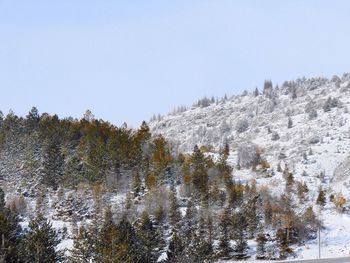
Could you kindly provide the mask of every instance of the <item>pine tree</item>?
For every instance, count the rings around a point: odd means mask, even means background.
[[[39,127],[40,116],[36,107],[32,107],[32,108],[26,117],[27,126],[28,126],[30,130],[33,130]]]
[[[227,161],[229,156],[229,145],[227,144],[225,144],[224,148],[220,150],[220,154],[219,161],[217,165],[220,173],[220,176],[225,184],[226,184],[226,186],[230,185],[231,182],[232,184],[231,172],[232,174],[232,168],[229,166]]]
[[[7,262],[12,263],[19,262],[19,255],[22,236],[21,233],[21,228],[19,224],[18,216],[12,211],[5,206],[5,195],[2,189],[0,187],[0,262]]]
[[[320,225],[320,222],[318,221],[316,216],[314,212],[312,207],[310,205],[305,211],[302,217],[302,221],[307,230],[311,232],[316,230]]]
[[[332,106],[332,98],[330,97],[328,97],[324,105],[323,104],[323,108],[324,112],[327,112],[331,110]]]
[[[166,213],[164,208],[162,204],[160,204],[157,209],[155,213],[155,218],[158,223],[158,224],[162,225],[163,224],[166,217]]]
[[[208,175],[206,167],[205,159],[203,154],[200,150],[196,144],[195,146],[191,157],[193,169],[192,176],[192,181],[193,185],[198,192],[203,197],[208,197]]]
[[[179,205],[178,202],[176,189],[174,185],[172,185],[170,191],[170,204],[169,219],[172,229],[179,229],[179,225],[181,220],[181,213],[179,209]]]
[[[301,203],[305,200],[306,196],[304,195],[308,192],[308,188],[305,182],[304,183],[298,182],[297,187],[297,193],[299,200],[300,204]]]
[[[229,258],[231,254],[232,250],[230,244],[230,240],[231,230],[230,232],[231,226],[231,214],[229,208],[226,208],[222,213],[220,216],[219,229],[220,230],[219,237],[219,249],[218,256],[221,258]]]
[[[136,136],[139,141],[143,143],[150,139],[151,137],[150,129],[146,121],[143,121],[138,131]]]
[[[78,155],[73,155],[67,162],[64,168],[62,179],[61,179],[64,186],[68,187],[72,187],[73,189],[77,189],[78,184],[84,180],[83,176],[82,167],[83,166],[80,159]]]
[[[273,93],[273,85],[271,80],[265,80],[264,82],[263,93],[266,97],[271,98]]]
[[[61,241],[58,236],[57,232],[53,229],[51,224],[43,215],[39,213],[34,219],[30,221],[29,226],[29,230],[24,239],[24,248],[22,252],[23,256],[25,262],[52,263],[60,262],[63,258],[63,251],[57,251],[57,246]]]
[[[191,179],[190,166],[189,161],[184,158],[181,169],[183,183],[185,194],[186,196],[190,196],[190,195],[192,191]]]
[[[237,183],[233,181],[228,185],[228,193],[229,205],[234,208],[236,207],[240,207],[242,205],[244,192],[244,187],[241,183]]]
[[[192,242],[196,233],[197,210],[193,203],[191,199],[189,199],[187,205],[187,209],[182,223],[184,236],[186,246],[189,250],[193,249],[194,244],[193,246]]]
[[[294,177],[292,173],[288,172],[286,179],[286,190],[289,191],[290,191],[294,184]]]
[[[89,263],[92,258],[93,260],[94,252],[93,254],[94,249],[92,246],[91,241],[91,237],[89,233],[85,227],[81,226],[78,231],[78,232],[75,237],[74,235],[73,242],[73,247],[70,251],[70,255],[69,260],[72,263]],[[98,240],[94,240],[95,242]]]
[[[1,187],[0,189],[0,211],[3,211],[5,208],[6,203],[5,202],[5,194],[3,190],[2,189]]]
[[[48,186],[53,188],[55,191],[58,187],[58,184],[60,179],[63,174],[63,170],[64,160],[63,156],[61,153],[59,140],[55,137],[54,139],[47,141],[47,145],[44,149],[43,167],[41,172],[42,176],[43,183]]]
[[[234,250],[235,252],[235,257],[239,259],[246,258],[247,256],[247,248],[248,250],[246,231],[248,225],[246,217],[242,212],[239,212],[234,215],[233,220],[233,226],[234,232],[233,230],[234,238],[235,242],[236,240],[236,245]]]
[[[165,172],[165,170],[168,165],[172,159],[172,157],[169,150],[167,146],[167,143],[164,137],[160,136],[158,136],[158,137],[154,139],[153,144],[154,144],[153,151],[151,158],[153,171],[157,178],[158,178],[162,181],[164,180]]]
[[[317,204],[323,207],[326,203],[326,199],[325,192],[322,188],[321,186],[318,191],[318,196],[316,200],[316,204]]]
[[[272,222],[273,213],[273,209],[271,204],[269,200],[267,200],[264,205],[264,220],[266,225],[270,225]]]
[[[203,262],[205,260],[210,260],[212,259],[213,249],[213,224],[211,216],[209,215],[205,218],[205,214],[209,214],[208,210],[203,211],[203,208],[200,212],[198,227],[197,241],[195,242],[197,245],[195,251],[196,249],[196,258],[199,262]]]
[[[124,217],[123,217],[117,226],[118,233],[117,238],[113,241],[117,246],[118,256],[118,260],[115,262],[126,263],[130,263],[137,262],[137,256],[138,248],[137,250],[138,242],[136,234],[136,233],[134,228],[128,220]]]
[[[146,210],[142,215],[140,224],[137,230],[138,240],[139,241],[137,249],[139,259],[142,260],[139,262],[149,263],[156,262],[159,256],[159,250],[161,243],[161,234],[155,226]]]
[[[288,129],[293,127],[293,122],[290,116],[288,119]]]
[[[244,207],[244,212],[247,222],[247,228],[250,238],[253,238],[255,234],[259,223],[258,206],[258,196],[251,196],[247,202]]]
[[[259,91],[257,87],[256,88],[254,92],[254,95],[255,97],[259,96]]]
[[[178,233],[177,229],[173,229],[172,232],[171,238],[170,239],[168,248],[167,252],[168,262],[175,263],[182,263],[183,258],[185,257],[184,252],[185,247]]]
[[[262,260],[260,259],[266,259],[266,243],[268,240],[265,234],[263,233],[259,233],[256,238],[257,244],[256,259]]]
[[[118,262],[119,258],[118,252],[119,252],[118,246],[117,239],[119,235],[118,230],[116,225],[113,221],[113,216],[110,207],[108,207],[105,212],[104,217],[103,224],[99,233],[98,241],[96,239],[97,245],[97,260],[100,262]]]
[[[87,241],[88,245],[91,249],[91,250],[92,257],[95,261],[99,253],[99,242],[100,238],[101,222],[100,215],[97,215],[95,214],[91,222],[86,228],[87,232],[87,236],[88,240]]]
[[[142,183],[139,172],[136,169],[133,173],[133,180],[132,184],[133,192],[134,197],[135,197],[139,196],[141,189]]]
[[[278,243],[279,251],[279,255],[280,259],[286,259],[290,253],[291,254],[293,252],[288,243],[288,236],[285,229],[278,229],[276,235],[276,236]]]

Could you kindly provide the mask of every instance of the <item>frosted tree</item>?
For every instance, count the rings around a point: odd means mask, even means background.
[[[235,129],[237,133],[242,133],[248,130],[249,126],[249,121],[248,123],[247,119],[241,119],[239,120],[238,120],[235,126]]]

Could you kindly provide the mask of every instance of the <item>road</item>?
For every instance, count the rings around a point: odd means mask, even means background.
[[[275,263],[279,262],[280,263],[350,263],[350,257],[341,257],[339,258],[327,258],[321,259],[303,260],[285,261],[278,261]]]

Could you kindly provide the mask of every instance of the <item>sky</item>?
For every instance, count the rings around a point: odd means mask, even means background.
[[[340,75],[350,70],[350,1],[326,0],[178,0],[171,1],[157,0],[135,0],[129,1],[107,0],[0,0],[0,108],[6,115],[10,108],[18,115],[25,115],[35,105],[41,113],[46,112],[64,117],[71,116],[80,118],[88,108],[97,117],[120,126],[124,121],[134,127],[138,127],[142,120],[149,120],[154,113],[166,114],[179,105],[190,105],[203,96],[219,97],[238,94],[245,90],[253,90],[256,86],[261,87],[265,79],[271,79],[275,84],[305,76],[310,77]]]

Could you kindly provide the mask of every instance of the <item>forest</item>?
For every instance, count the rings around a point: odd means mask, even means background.
[[[90,110],[80,119],[69,118],[61,119],[56,115],[40,114],[34,106],[26,117],[20,117],[11,112],[6,115],[0,114],[0,134],[1,178],[0,185],[2,189],[10,173],[17,174],[7,168],[11,158],[19,158],[27,176],[19,179],[27,183],[17,191],[17,202],[11,202],[6,197],[5,189],[0,191],[0,262],[170,262],[213,262],[220,259],[248,259],[251,255],[250,241],[256,241],[255,259],[285,259],[293,254],[293,246],[315,238],[317,229],[323,225],[316,217],[312,206],[301,212],[298,208],[307,198],[308,186],[296,180],[287,166],[271,167],[258,147],[244,149],[249,159],[244,158],[234,166],[227,161],[231,151],[240,149],[231,149],[227,143],[217,151],[206,145],[196,145],[191,153],[181,153],[161,135],[152,134],[145,121],[137,130],[124,125],[117,127],[105,121],[95,119]],[[45,196],[52,193],[63,196],[68,191],[77,191],[83,188],[93,194],[92,215],[86,218],[72,211],[70,217],[71,231],[54,229],[47,215],[48,208]],[[262,172],[272,168],[282,173],[285,180],[283,195],[272,195],[268,185],[258,188],[254,180],[245,182],[235,178],[235,171],[243,168]],[[320,188],[314,202],[318,206],[323,207],[327,201],[325,191]],[[60,249],[59,245],[66,235],[70,235],[74,243],[70,249]],[[105,196],[123,198],[123,202],[117,205]],[[341,202],[340,197],[333,197],[332,202]],[[36,201],[31,205],[27,202],[31,198]],[[31,186],[34,192],[28,191]]]

